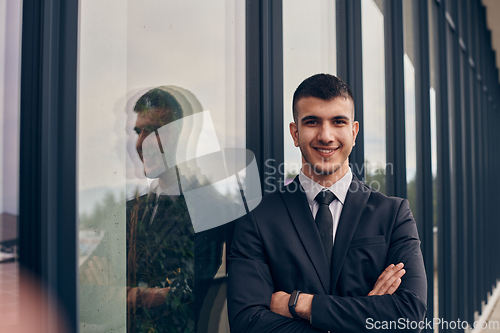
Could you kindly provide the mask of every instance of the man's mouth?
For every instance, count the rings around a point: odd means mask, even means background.
[[[332,155],[339,147],[327,149],[326,148],[322,148],[314,147],[322,156],[327,157]]]

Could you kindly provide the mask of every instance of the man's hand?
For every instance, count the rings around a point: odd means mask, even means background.
[[[400,263],[396,265],[393,264],[389,265],[379,277],[376,282],[375,285],[368,295],[368,296],[383,295],[387,294],[392,295],[397,289],[401,283],[401,277],[407,272],[403,269],[404,265],[403,263]]]
[[[291,295],[287,293],[282,291],[279,291],[272,294],[272,297],[270,305],[270,310],[273,312],[289,318],[293,318],[289,311],[288,306],[289,299]]]
[[[149,308],[165,304],[165,298],[169,291],[170,291],[170,287],[162,288],[147,288],[131,287],[127,287],[127,301],[128,305],[133,307],[138,306]]]
[[[282,291],[272,293],[272,297],[270,307],[271,311],[289,318],[293,318],[289,311],[288,305],[290,294]],[[313,295],[304,293],[300,293],[296,306],[296,311],[298,315],[303,319],[310,320]]]
[[[379,277],[372,291],[367,295],[369,296],[393,294],[401,284],[401,277],[407,272],[403,269],[404,265],[402,262],[397,265],[392,264],[386,268]],[[279,291],[272,294],[272,297],[270,305],[270,310],[273,312],[289,318],[293,318],[288,309],[288,302],[291,295],[283,291]],[[313,294],[300,293],[296,308],[296,313],[302,318],[308,320],[310,319]]]

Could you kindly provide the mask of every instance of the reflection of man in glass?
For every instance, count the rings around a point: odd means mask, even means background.
[[[82,298],[90,298],[82,303],[95,305],[82,308],[81,320],[84,325],[81,330],[85,332],[108,332],[123,329],[124,320],[119,309],[123,304],[123,287],[126,283],[127,332],[217,332],[222,309],[225,302],[225,269],[219,271],[222,262],[224,243],[230,243],[232,224],[226,224],[201,232],[194,232],[183,191],[200,185],[201,176],[196,171],[183,168],[182,172],[173,164],[166,161],[175,161],[179,150],[185,154],[188,148],[181,139],[181,133],[196,136],[198,131],[184,117],[194,111],[201,111],[201,106],[192,95],[184,96],[187,92],[180,89],[171,93],[164,86],[149,91],[140,97],[133,108],[137,116],[134,129],[137,134],[136,149],[144,168],[145,175],[152,181],[147,194],[136,193],[133,199],[126,201],[126,282],[122,279],[124,268],[115,267],[123,262],[123,249],[114,237],[119,234],[123,225],[117,222],[110,226],[102,221],[94,221],[95,230],[105,230],[105,235],[87,261],[80,266]],[[124,206],[106,206],[107,215],[120,216]],[[209,196],[230,209],[231,205],[219,192]],[[210,216],[211,212],[207,210],[206,215]]]
[[[128,327],[130,332],[140,332],[154,330],[161,332],[195,332],[195,322],[199,325],[200,312],[213,279],[221,263],[226,226],[222,226],[195,234],[180,185],[180,176],[175,166],[168,169],[165,156],[175,155],[182,125],[183,110],[174,96],[165,90],[158,88],[149,91],[138,100],[134,108],[137,115],[135,130],[138,135],[136,146],[137,152],[144,165],[145,174],[150,178],[158,176],[153,182],[149,193],[127,202],[127,271],[128,301]],[[174,127],[169,127],[169,132],[160,139],[158,129],[175,121]],[[148,149],[147,144],[157,144],[162,154],[149,154],[156,149]],[[156,136],[157,140],[145,140],[150,135]]]

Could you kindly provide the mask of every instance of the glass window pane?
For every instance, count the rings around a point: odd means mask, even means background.
[[[404,0],[403,5],[404,44],[404,75],[405,97],[405,138],[407,185],[407,192],[408,198],[414,217],[418,222],[417,197],[416,183],[417,169],[416,122],[416,106],[415,73],[415,54],[416,42],[414,39],[414,25],[413,18],[414,12],[412,8],[414,5],[412,0]]]
[[[244,172],[222,176],[209,169],[224,170],[231,160],[225,148],[246,148],[245,117],[245,1],[126,1],[112,0],[103,2],[83,1],[80,7],[79,75],[79,220],[80,332],[195,332],[227,332],[225,251],[231,236],[230,212],[218,208],[223,207],[240,208],[241,199],[232,186],[245,177]],[[207,220],[199,219],[200,213],[193,201],[204,207]],[[210,205],[197,200],[210,199]]]
[[[336,36],[335,1],[321,0],[308,1],[306,6],[302,0],[283,1],[283,33],[284,89],[284,143],[285,179],[287,184],[299,172],[301,165],[301,159],[300,150],[295,147],[290,134],[289,125],[293,121],[292,110],[292,100],[294,91],[303,80],[317,73],[323,73],[336,74]]]
[[[384,26],[384,18],[381,4],[372,0],[362,0],[362,41],[363,63],[363,104],[364,142],[366,181],[367,184],[380,191],[385,193],[386,151],[386,122],[385,79]]]
[[[1,127],[0,136],[0,319],[0,331],[4,331],[1,327],[19,323],[19,281],[17,256],[18,250],[18,240],[19,162],[19,135],[20,131],[19,120],[20,100],[19,102],[20,80],[21,40],[21,19],[22,1],[12,1],[0,0],[0,123]]]
[[[437,178],[438,165],[437,154],[437,118],[439,103],[438,104],[439,92],[439,60],[438,55],[439,45],[437,24],[438,16],[437,6],[435,0],[428,0],[429,10],[429,40],[430,62],[430,83],[431,87],[429,92],[430,96],[431,140],[431,156],[433,183],[433,209],[434,217],[433,221],[434,263],[434,317],[438,317],[439,313],[439,305],[438,266],[438,229],[437,225],[438,221],[437,214],[437,185],[438,187]]]

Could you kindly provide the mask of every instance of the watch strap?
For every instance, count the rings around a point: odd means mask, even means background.
[[[294,291],[293,291],[291,295],[288,303],[289,311],[293,318],[300,318],[296,311],[296,307],[299,296],[301,292],[302,291],[296,290]]]

